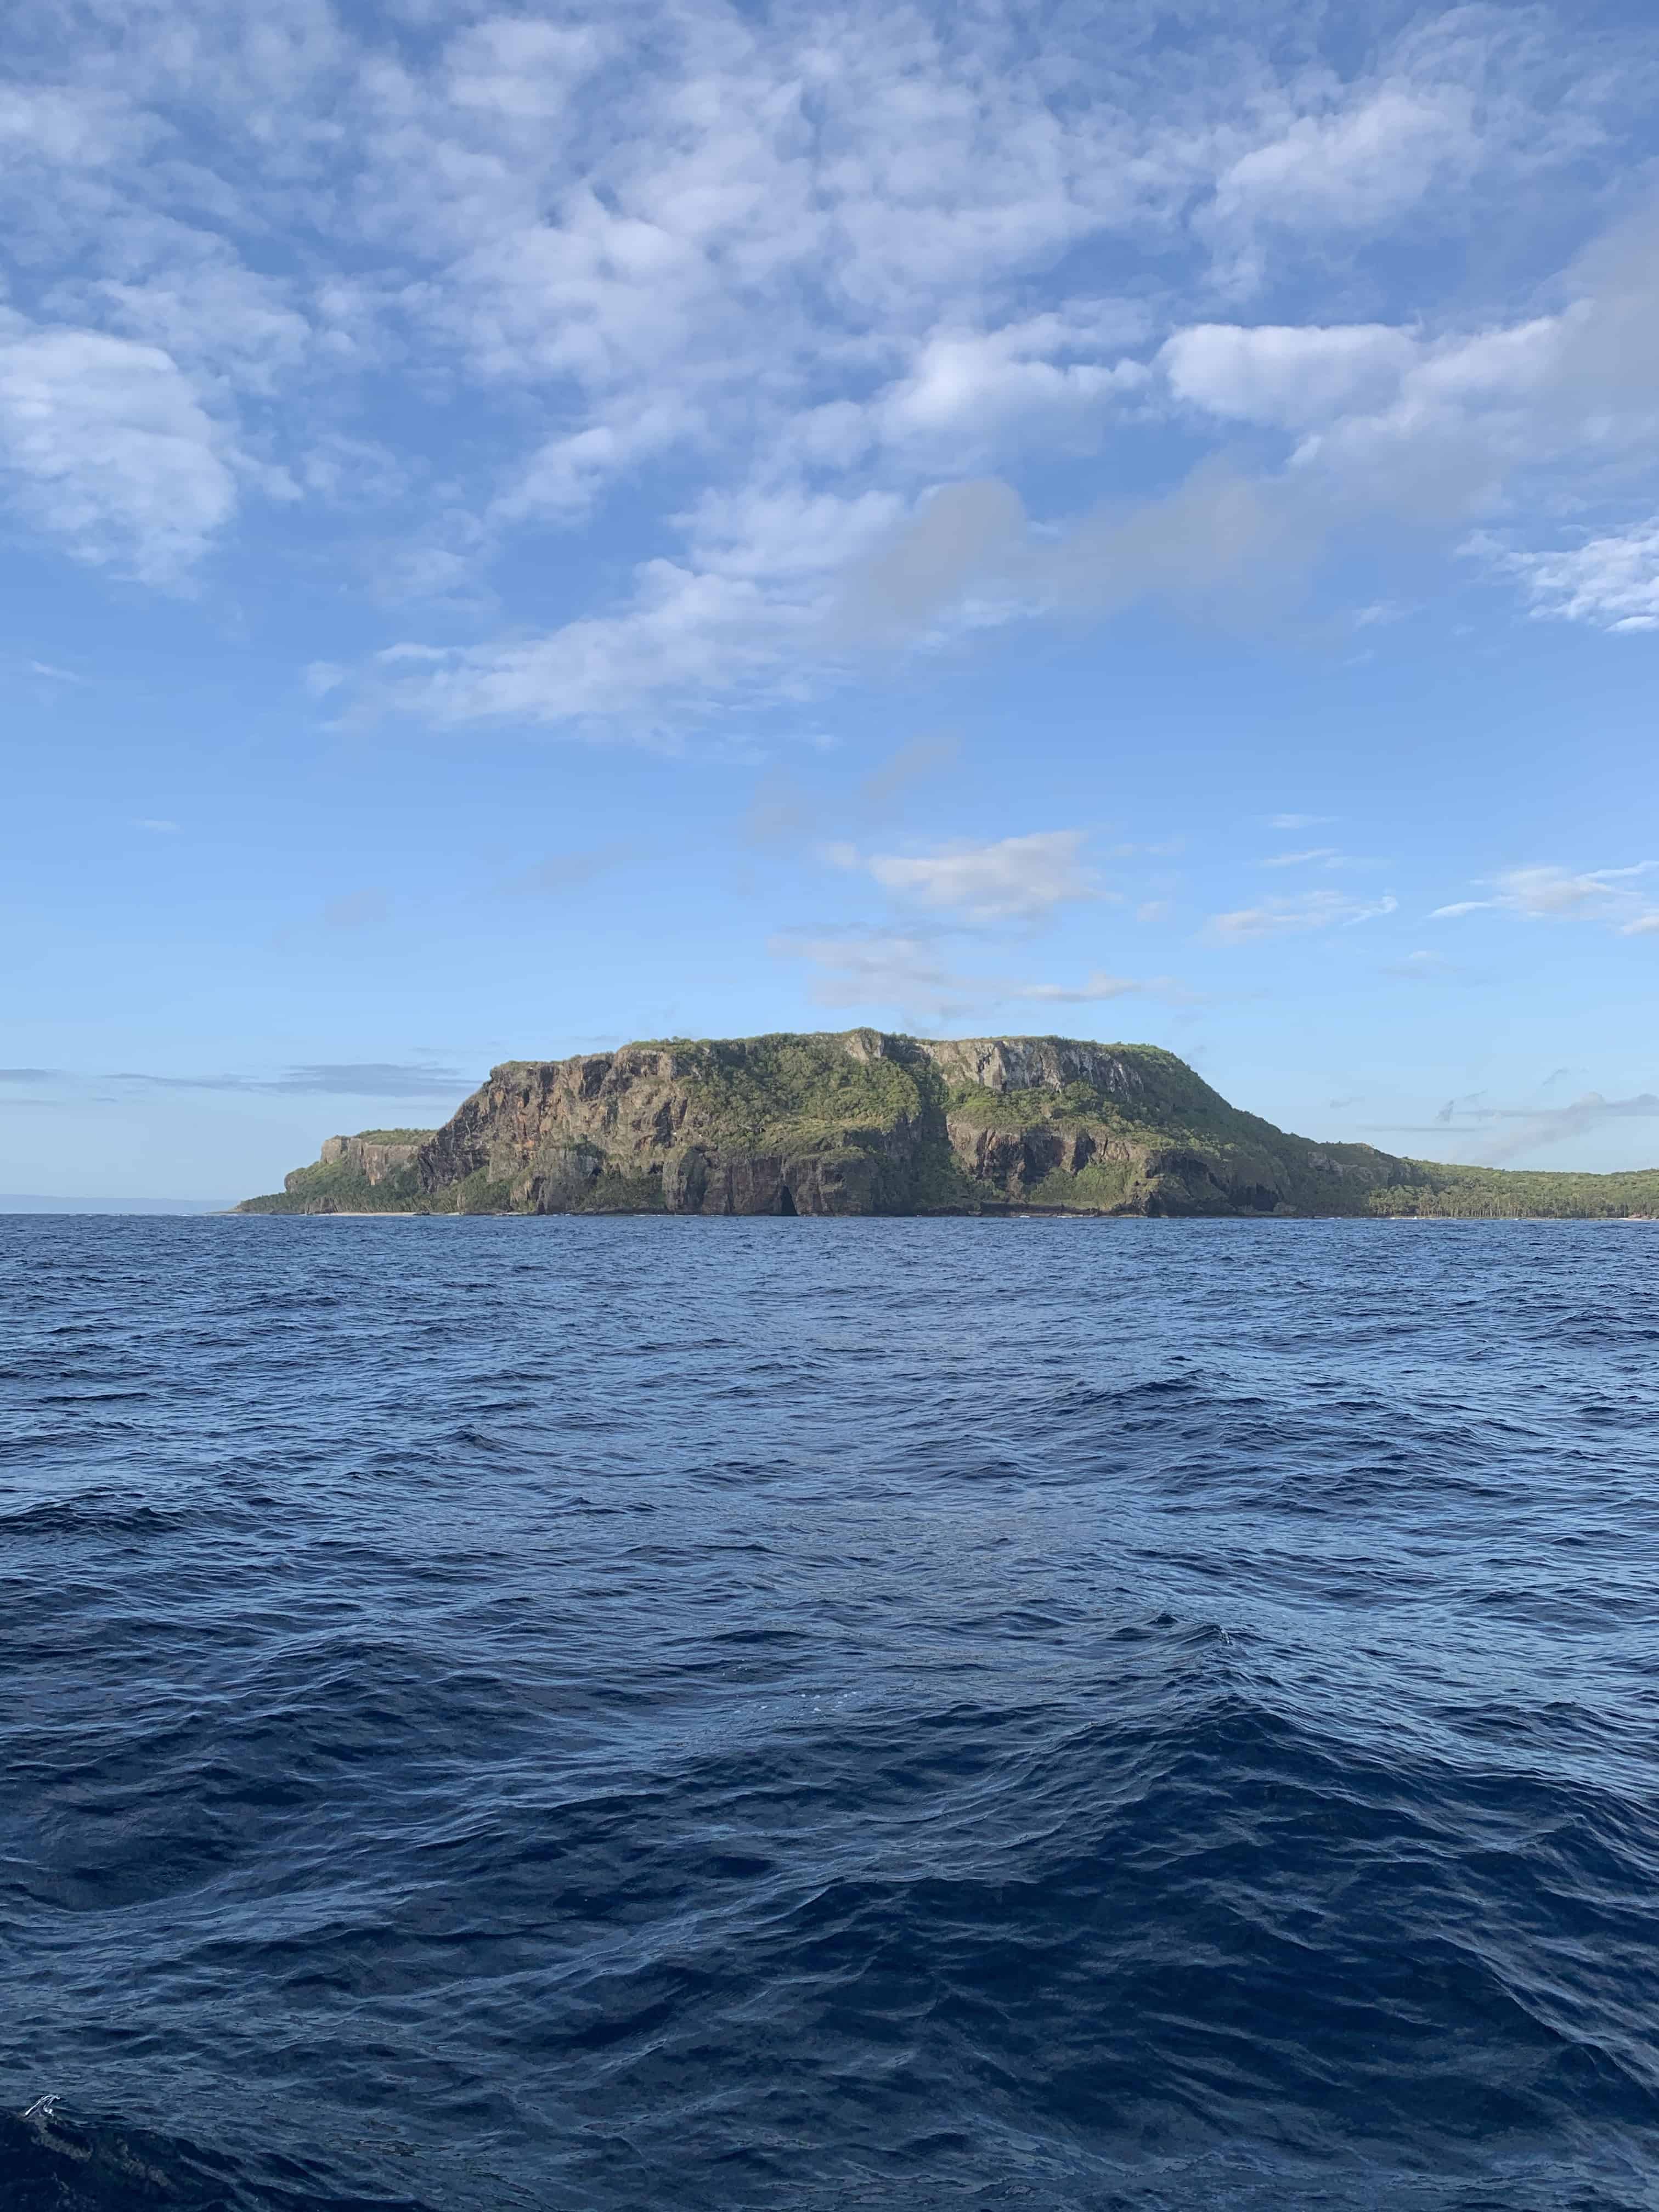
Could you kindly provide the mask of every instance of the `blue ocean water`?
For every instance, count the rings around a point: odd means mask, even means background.
[[[9,2212],[138,2207],[507,2209],[972,2207],[1559,2212],[1659,2203],[1659,1230],[1604,1224],[245,1219],[0,1221],[0,2203]]]

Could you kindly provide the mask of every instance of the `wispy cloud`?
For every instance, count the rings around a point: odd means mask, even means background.
[[[1085,1004],[1101,1002],[1133,995],[1146,995],[1184,1004],[1197,1003],[1198,996],[1174,977],[1158,976],[1143,979],[1127,979],[1095,971],[1080,985],[1072,986],[1047,983],[1026,984],[1017,987],[1008,995],[1018,1000],[1054,1004]]]
[[[1477,536],[1465,550],[1487,559],[1495,568],[1519,578],[1530,596],[1535,617],[1581,623],[1616,633],[1646,632],[1659,629],[1659,519],[1658,515],[1616,531],[1586,537],[1577,546],[1556,550],[1515,550],[1488,535]]]
[[[1339,927],[1350,927],[1395,913],[1399,902],[1389,893],[1368,901],[1330,890],[1315,890],[1298,895],[1266,900],[1255,906],[1217,915],[1209,923],[1206,933],[1213,940],[1228,945],[1245,944]]]
[[[457,1103],[477,1081],[447,1068],[417,1064],[370,1062],[303,1064],[273,1078],[254,1078],[229,1074],[173,1076],[126,1071],[118,1073],[111,1079],[153,1089],[236,1092],[270,1096],[306,1095],[447,1099]]]
[[[957,843],[921,854],[878,854],[862,856],[854,846],[832,846],[825,854],[836,866],[866,873],[884,889],[921,907],[952,912],[974,922],[1038,919],[1065,903],[1101,896],[1097,878],[1081,858],[1086,834],[1077,830],[1030,833],[982,844]]]
[[[253,40],[210,11],[161,9],[156,36],[125,45],[118,78],[66,20],[27,0],[5,109],[0,204],[18,252],[0,332],[0,491],[17,520],[76,558],[177,590],[273,505],[303,501],[319,529],[353,516],[340,562],[356,588],[403,600],[404,650],[362,669],[359,706],[672,744],[725,710],[799,704],[840,681],[872,639],[939,640],[1038,617],[1104,613],[1147,599],[1265,622],[1348,531],[1404,515],[1453,542],[1502,513],[1528,547],[1559,543],[1560,473],[1648,452],[1656,343],[1644,212],[1547,284],[1535,267],[1474,327],[1452,249],[1492,217],[1622,188],[1640,159],[1627,119],[1652,104],[1652,40],[1524,11],[1449,6],[1390,21],[1339,62],[1286,0],[1154,36],[1146,9],[1103,45],[1087,15],[1045,16],[1037,68],[1018,11],[742,10],[714,0],[570,21],[428,10],[422,39],[364,11],[313,11],[282,42]],[[1646,502],[1571,555],[1518,552],[1515,577],[1541,606],[1618,626],[1649,621]],[[503,552],[599,517],[605,550],[556,620],[538,586],[499,606]],[[1095,484],[1123,483],[1112,441],[1171,417],[1208,457],[1192,474],[1086,513]],[[1024,471],[1068,471],[1058,510],[1026,517]],[[435,412],[490,431],[427,453]],[[347,691],[334,656],[309,668],[317,696]],[[1114,290],[1100,270],[1146,265],[1161,280]],[[1410,295],[1385,306],[1384,263],[1410,267]],[[1309,298],[1302,322],[1269,321],[1273,301]],[[1364,285],[1331,279],[1380,244]]]
[[[809,994],[814,1002],[823,1006],[897,1008],[907,1017],[945,1021],[969,1011],[977,1001],[974,986],[949,969],[935,943],[926,938],[872,931],[820,934],[781,933],[771,939],[769,949],[776,958],[805,963],[812,975]]]
[[[237,490],[222,434],[172,356],[159,348],[92,330],[43,328],[0,341],[0,457],[10,472],[17,501],[29,517],[88,563],[115,566],[152,585],[176,585],[235,510]]]
[[[814,974],[810,993],[816,1003],[836,1007],[896,1009],[903,1015],[940,1022],[1017,1005],[1088,1006],[1137,995],[1188,1004],[1196,997],[1175,977],[1126,978],[1096,970],[1076,984],[957,970],[950,965],[933,936],[872,932],[780,933],[769,946],[775,957],[806,963]]]
[[[1558,865],[1533,865],[1505,870],[1489,880],[1489,896],[1451,902],[1432,910],[1430,919],[1455,919],[1477,911],[1497,911],[1534,921],[1588,920],[1611,923],[1621,934],[1636,935],[1659,931],[1659,909],[1638,885],[1659,867],[1659,862],[1642,861],[1630,866],[1577,872]]]
[[[1468,1131],[1480,1139],[1468,1149],[1472,1164],[1504,1164],[1534,1152],[1588,1135],[1612,1123],[1659,1119],[1659,1094],[1644,1093],[1612,1100],[1591,1091],[1563,1107],[1487,1104],[1482,1092],[1449,1101],[1429,1125],[1397,1125],[1400,1133],[1431,1133],[1441,1136]]]

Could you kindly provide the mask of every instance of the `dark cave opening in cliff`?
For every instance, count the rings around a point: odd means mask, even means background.
[[[781,1191],[779,1211],[781,1215],[791,1217],[797,1217],[798,1210],[788,1188],[786,1185]]]

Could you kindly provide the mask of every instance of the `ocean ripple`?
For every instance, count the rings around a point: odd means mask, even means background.
[[[0,1220],[1,1943],[0,2203],[10,2212],[314,2212],[832,2207],[1614,2212],[1659,2206],[1659,1381],[1650,1236],[1602,1224],[58,1219]]]

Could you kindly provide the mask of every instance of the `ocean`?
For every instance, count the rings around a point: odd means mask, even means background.
[[[0,1222],[0,2195],[4,2211],[684,2209],[1333,2212],[1602,2212],[1659,2204],[1659,1228],[1601,1224],[1081,1220],[12,1218]]]

